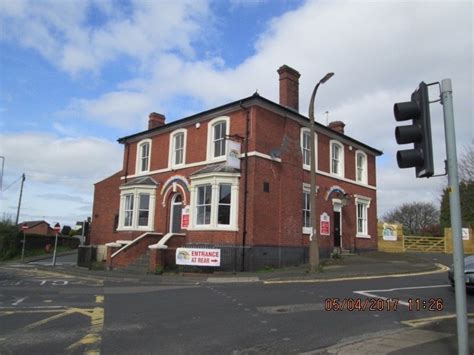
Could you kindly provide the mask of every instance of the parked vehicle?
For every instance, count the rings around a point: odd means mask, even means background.
[[[468,256],[464,258],[464,268],[466,287],[467,290],[474,291],[474,255],[470,256]],[[453,265],[452,265],[448,273],[448,277],[450,282],[453,287],[454,285],[454,269]]]

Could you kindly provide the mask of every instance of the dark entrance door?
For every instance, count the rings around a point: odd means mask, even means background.
[[[172,200],[171,207],[171,225],[170,232],[175,233],[179,233],[181,230],[181,225],[182,203],[182,197],[180,194],[176,194],[173,198]]]
[[[341,247],[341,241],[340,216],[340,212],[334,212],[334,216],[333,221],[334,228],[333,232],[334,238],[334,247]]]

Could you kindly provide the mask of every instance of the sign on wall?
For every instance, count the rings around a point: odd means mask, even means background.
[[[320,216],[320,235],[324,235],[329,236],[330,234],[330,219],[329,215],[325,212]]]
[[[190,206],[188,205],[182,209],[181,220],[181,229],[186,229],[189,227],[190,211]]]
[[[469,240],[469,228],[462,228],[462,239],[465,240]]]
[[[229,140],[227,148],[228,148],[226,158],[227,166],[232,167],[238,169],[240,169],[240,160],[241,144],[238,142]]]
[[[213,249],[191,248],[177,248],[176,253],[176,265],[202,266],[206,266],[219,267],[221,258],[221,249]]]
[[[396,241],[397,239],[397,234],[396,229],[397,231],[397,225],[384,223],[383,226],[383,240],[390,241]]]

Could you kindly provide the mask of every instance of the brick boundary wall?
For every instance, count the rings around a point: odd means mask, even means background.
[[[149,234],[137,242],[125,249],[113,258],[112,259],[112,254],[122,247],[107,247],[107,268],[112,269],[116,267],[125,267],[127,266],[139,257],[144,254],[148,251],[148,246],[156,243],[164,236],[161,234]]]

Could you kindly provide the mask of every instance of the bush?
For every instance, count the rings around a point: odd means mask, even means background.
[[[21,233],[11,220],[2,220],[0,223],[0,260],[5,260],[13,258],[21,252],[21,248],[20,243]]]

